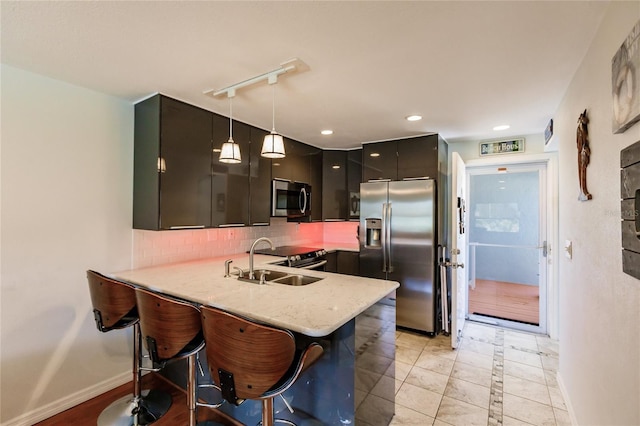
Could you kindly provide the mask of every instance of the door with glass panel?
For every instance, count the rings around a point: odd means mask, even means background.
[[[486,167],[468,168],[469,188],[469,232],[468,236],[469,254],[469,271],[468,308],[469,319],[532,332],[546,333],[546,258],[547,254],[546,227],[546,164],[528,164],[503,167]]]

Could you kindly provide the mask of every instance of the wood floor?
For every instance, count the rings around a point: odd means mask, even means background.
[[[58,426],[81,425],[95,425],[102,410],[114,401],[132,392],[132,384],[128,383],[92,399],[41,422],[34,426]],[[189,425],[189,415],[186,403],[186,392],[156,373],[151,373],[144,376],[142,380],[142,389],[160,389],[169,393],[172,397],[173,402],[168,412],[152,425],[156,426]],[[242,424],[215,410],[198,407],[198,421],[214,420],[224,425],[235,426],[241,426]]]
[[[480,314],[500,318],[518,321],[536,325],[539,325],[539,287],[505,282],[477,279],[475,289],[469,288],[469,314]]]

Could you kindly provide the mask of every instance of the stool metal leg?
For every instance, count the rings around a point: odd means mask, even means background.
[[[273,418],[274,414],[273,403],[273,398],[267,398],[262,400],[262,426],[273,426]]]
[[[149,390],[141,391],[141,379],[142,373],[140,368],[141,362],[141,349],[142,343],[139,323],[135,323],[133,327],[133,394],[129,394],[115,401],[102,411],[97,422],[97,426],[130,426],[147,425],[153,423],[165,414],[171,406],[172,400],[171,396],[166,392],[158,390]]]
[[[189,411],[189,426],[196,426],[197,421],[196,410],[196,401],[197,397],[196,392],[197,387],[196,370],[196,354],[192,354],[187,358],[188,364],[187,392],[187,404]]]

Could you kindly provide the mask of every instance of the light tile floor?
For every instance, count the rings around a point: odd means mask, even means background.
[[[467,322],[463,331],[463,338],[457,351],[450,348],[450,337],[442,335],[432,338],[407,331],[396,331],[395,415],[391,425],[433,425],[437,426],[458,425],[462,426],[481,425],[570,425],[570,419],[555,377],[558,364],[558,343],[550,338],[471,322]]]

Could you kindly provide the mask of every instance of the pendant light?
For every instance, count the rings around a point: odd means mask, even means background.
[[[282,135],[278,134],[275,129],[275,84],[277,81],[275,77],[273,80],[269,79],[269,84],[273,86],[272,127],[271,133],[265,136],[262,147],[261,156],[268,158],[285,158],[285,149]]]
[[[230,121],[229,138],[227,142],[223,143],[220,153],[219,157],[219,161],[223,163],[234,164],[241,163],[241,158],[240,149],[238,144],[234,142],[232,135],[232,102],[233,96],[231,92],[228,93],[230,109],[229,119]]]

